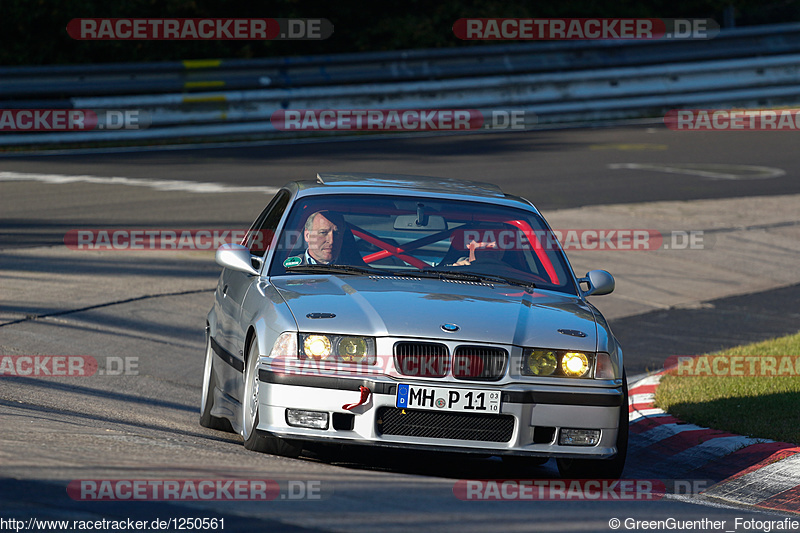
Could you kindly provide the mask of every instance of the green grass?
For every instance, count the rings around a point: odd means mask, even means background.
[[[655,405],[686,422],[756,438],[762,438],[800,444],[800,374],[777,376],[760,376],[676,375],[672,372],[663,377],[656,392]],[[800,332],[796,334],[738,347],[716,353],[721,355],[738,356],[780,356],[791,355],[800,356]]]

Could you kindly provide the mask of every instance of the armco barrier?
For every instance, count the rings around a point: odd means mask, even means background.
[[[539,124],[656,116],[673,107],[789,105],[800,100],[800,23],[725,30],[716,38],[706,41],[604,41],[539,42],[441,49],[252,60],[213,60],[136,64],[0,68],[0,109],[60,108],[145,111],[153,118],[149,129],[45,133],[0,133],[0,145],[10,145],[207,137],[260,137],[281,134],[270,125],[270,116],[279,109],[388,109],[419,108],[521,109],[538,118]]]

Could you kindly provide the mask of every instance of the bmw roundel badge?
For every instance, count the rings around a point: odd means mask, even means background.
[[[460,328],[458,325],[449,323],[448,323],[441,325],[441,329],[446,332],[455,332],[459,330]]]

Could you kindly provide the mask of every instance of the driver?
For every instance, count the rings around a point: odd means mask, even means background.
[[[341,215],[330,211],[323,210],[311,214],[306,221],[304,229],[304,237],[307,247],[303,255],[293,258],[292,265],[331,264],[337,260],[341,251],[343,234],[345,223]],[[297,263],[297,258],[302,261]]]

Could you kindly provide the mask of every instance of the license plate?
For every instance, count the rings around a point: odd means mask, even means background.
[[[501,392],[492,390],[460,389],[452,388],[423,386],[406,384],[399,384],[397,390],[396,407],[401,408],[426,409],[432,410],[481,413],[500,413]]]

